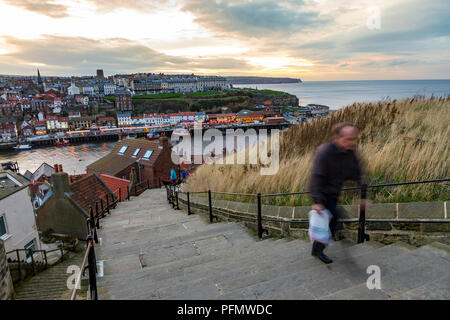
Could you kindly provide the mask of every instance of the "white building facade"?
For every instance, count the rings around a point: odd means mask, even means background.
[[[23,249],[40,250],[41,246],[35,220],[35,215],[29,194],[28,187],[28,182],[23,178],[18,176],[10,171],[0,171],[0,182],[2,186],[0,194],[0,237],[5,243],[6,252],[18,249]],[[22,251],[20,253],[21,259],[26,259],[30,260],[31,256]]]

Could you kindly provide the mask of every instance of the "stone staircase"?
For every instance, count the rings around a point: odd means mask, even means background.
[[[16,300],[69,300],[73,291],[67,288],[67,280],[71,274],[67,273],[67,268],[72,265],[81,266],[84,255],[83,249],[81,252],[74,253],[70,252],[68,256],[65,257],[64,261],[58,263],[41,272],[34,276],[20,282],[15,287]],[[86,290],[79,290],[77,294],[77,299],[86,300]]]
[[[302,240],[272,239],[259,240],[245,228],[236,223],[210,223],[201,215],[187,216],[186,212],[172,209],[167,202],[165,189],[152,189],[129,202],[120,203],[111,215],[102,220],[100,234],[102,245],[96,247],[98,260],[103,260],[104,274],[98,281],[99,299],[317,299],[450,299],[450,246],[438,242],[418,248],[400,242],[386,246],[376,242],[367,242],[357,245],[344,241],[333,242],[325,251],[335,261],[328,266],[311,256],[311,243]],[[368,289],[366,283],[369,276],[366,269],[372,265],[379,266],[381,273],[381,289]]]

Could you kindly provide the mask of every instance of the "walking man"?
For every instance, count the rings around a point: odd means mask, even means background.
[[[344,182],[347,180],[352,180],[357,181],[358,185],[361,185],[361,171],[359,161],[355,154],[355,150],[357,146],[358,130],[355,126],[349,123],[339,123],[333,127],[333,134],[332,141],[321,145],[316,149],[310,181],[309,190],[314,203],[311,208],[321,214],[321,210],[328,209],[332,215],[329,226],[333,238],[335,235],[336,227],[340,214],[337,208],[337,201]],[[324,254],[325,244],[314,241],[312,249],[312,255],[318,258],[323,262],[327,264],[332,263],[332,259]],[[361,202],[361,206],[365,206],[365,202]]]

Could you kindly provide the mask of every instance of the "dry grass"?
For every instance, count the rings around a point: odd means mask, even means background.
[[[332,126],[342,121],[354,123],[360,130],[359,154],[366,174],[366,180],[370,184],[433,179],[448,177],[450,129],[450,97],[425,99],[418,96],[411,99],[365,104],[355,104],[339,110],[324,118],[318,119],[305,124],[292,127],[280,135],[280,166],[277,174],[268,176],[260,175],[260,165],[201,165],[190,178],[186,190],[197,191],[207,190],[248,193],[274,193],[306,191],[309,178],[313,152],[317,146],[329,140]],[[438,183],[377,189],[369,192],[369,197],[376,202],[394,202],[417,201],[450,200],[449,183]],[[270,203],[295,205],[310,204],[309,196],[273,197]],[[356,200],[355,194],[343,196],[343,202],[348,203]]]

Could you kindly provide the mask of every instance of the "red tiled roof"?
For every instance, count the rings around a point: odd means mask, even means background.
[[[104,202],[106,194],[112,194],[111,190],[107,186],[99,177],[98,175],[94,174],[70,184],[70,188],[73,193],[71,197],[72,197],[88,214],[91,206],[95,209],[95,203],[100,201],[102,198]]]
[[[117,197],[119,194],[119,189],[121,189],[121,195],[125,196],[126,192],[127,191],[131,181],[104,174],[100,174],[100,178],[109,188]]]

